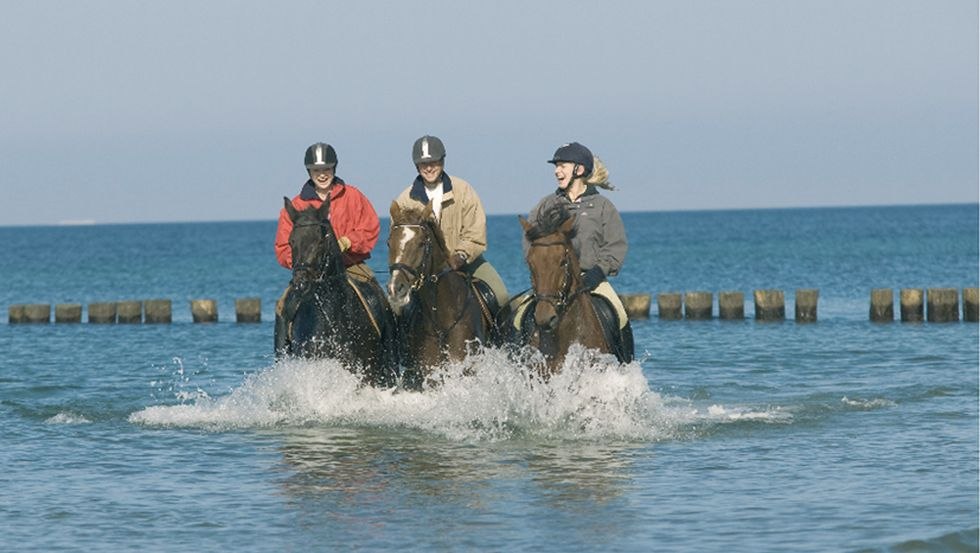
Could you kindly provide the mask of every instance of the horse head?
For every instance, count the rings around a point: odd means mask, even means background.
[[[388,241],[390,278],[388,285],[389,302],[396,311],[400,311],[411,300],[411,292],[418,289],[446,263],[445,243],[440,230],[430,201],[423,209],[405,209],[393,202],[390,209],[391,227]]]
[[[305,293],[313,289],[314,285],[329,277],[344,274],[344,267],[340,248],[329,220],[330,201],[329,196],[319,208],[311,207],[301,210],[296,209],[288,198],[284,198],[285,208],[293,224],[289,239],[292,255],[292,286],[297,293]]]
[[[537,300],[534,313],[536,327],[543,331],[552,332],[556,329],[559,319],[571,302],[580,292],[579,263],[570,239],[574,234],[574,219],[563,206],[559,205],[542,214],[534,225],[521,216],[520,220],[529,244],[526,257],[530,272],[534,298]]]

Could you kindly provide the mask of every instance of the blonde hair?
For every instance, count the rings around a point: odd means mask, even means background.
[[[609,174],[604,164],[598,156],[593,156],[593,171],[586,181],[585,183],[609,190],[616,190],[615,186],[609,181]]]

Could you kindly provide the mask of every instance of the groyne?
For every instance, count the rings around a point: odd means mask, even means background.
[[[897,320],[895,313],[896,289],[876,288],[870,291],[869,320],[876,323],[902,322],[920,323],[978,322],[978,287],[963,288],[904,288],[896,290],[899,306]],[[168,299],[147,299],[88,303],[86,307],[79,303],[47,304],[39,303],[12,304],[8,306],[8,324],[44,324],[53,322],[63,324],[87,322],[93,324],[170,324],[173,319],[173,301]],[[667,291],[656,293],[629,293],[620,295],[630,319],[646,319],[652,316],[652,304],[657,304],[656,317],[663,320],[745,320],[745,294],[741,291],[725,291],[717,292],[699,290],[683,292]],[[784,291],[779,289],[756,289],[751,292],[755,321],[783,321],[787,319]],[[814,323],[818,321],[819,289],[794,289],[794,320],[798,323]],[[215,323],[219,321],[218,302],[214,299],[192,299],[188,303],[193,323]],[[234,320],[238,323],[261,323],[261,299],[256,297],[236,298]]]

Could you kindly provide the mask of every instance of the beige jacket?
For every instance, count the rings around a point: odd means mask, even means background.
[[[439,225],[444,235],[447,248],[450,252],[463,252],[471,262],[486,251],[486,216],[481,201],[473,188],[463,179],[443,173],[443,194]],[[400,208],[418,210],[423,208],[429,201],[420,175],[414,183],[402,192],[394,201]]]

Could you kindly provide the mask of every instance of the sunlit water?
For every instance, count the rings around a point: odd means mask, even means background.
[[[810,271],[807,284],[822,289],[822,314],[817,324],[644,320],[635,322],[639,361],[624,367],[591,352],[575,351],[558,377],[544,382],[534,376],[534,358],[515,359],[493,349],[440,372],[438,385],[422,393],[364,388],[332,361],[272,360],[269,307],[285,275],[265,267],[264,249],[244,271],[213,252],[182,258],[174,233],[194,238],[193,224],[142,229],[150,237],[174,248],[167,260],[132,253],[133,273],[107,274],[88,260],[106,241],[78,239],[73,270],[93,273],[82,282],[23,266],[7,253],[0,263],[4,278],[19,285],[4,291],[6,302],[205,297],[206,283],[186,274],[209,276],[221,299],[261,294],[264,322],[248,326],[228,322],[193,325],[177,300],[173,325],[0,325],[0,546],[1,551],[145,550],[150,551],[444,550],[553,551],[977,551],[978,540],[978,327],[974,324],[873,324],[867,321],[867,290],[851,293],[839,273],[870,282],[877,270],[842,246],[834,267]],[[937,282],[976,286],[975,208],[952,241],[967,244],[967,253],[933,266]],[[711,289],[675,243],[633,262],[635,272],[688,275],[693,288]],[[788,288],[785,266],[752,269],[748,263],[725,277],[771,282]],[[255,223],[251,233],[229,225],[229,243],[269,245],[268,225]],[[931,285],[918,265],[904,276],[887,276],[901,285]],[[510,287],[520,286],[519,267],[497,262]],[[31,231],[6,229],[15,253]],[[661,234],[653,213],[648,225],[633,234]],[[70,232],[92,233],[92,229],[41,229],[32,234]],[[807,254],[776,249],[770,253],[806,260]],[[490,237],[506,243],[509,222]],[[917,230],[931,245],[938,230]],[[624,291],[640,291],[636,274]],[[104,282],[119,282],[116,296]],[[692,213],[687,228],[702,222]]]

